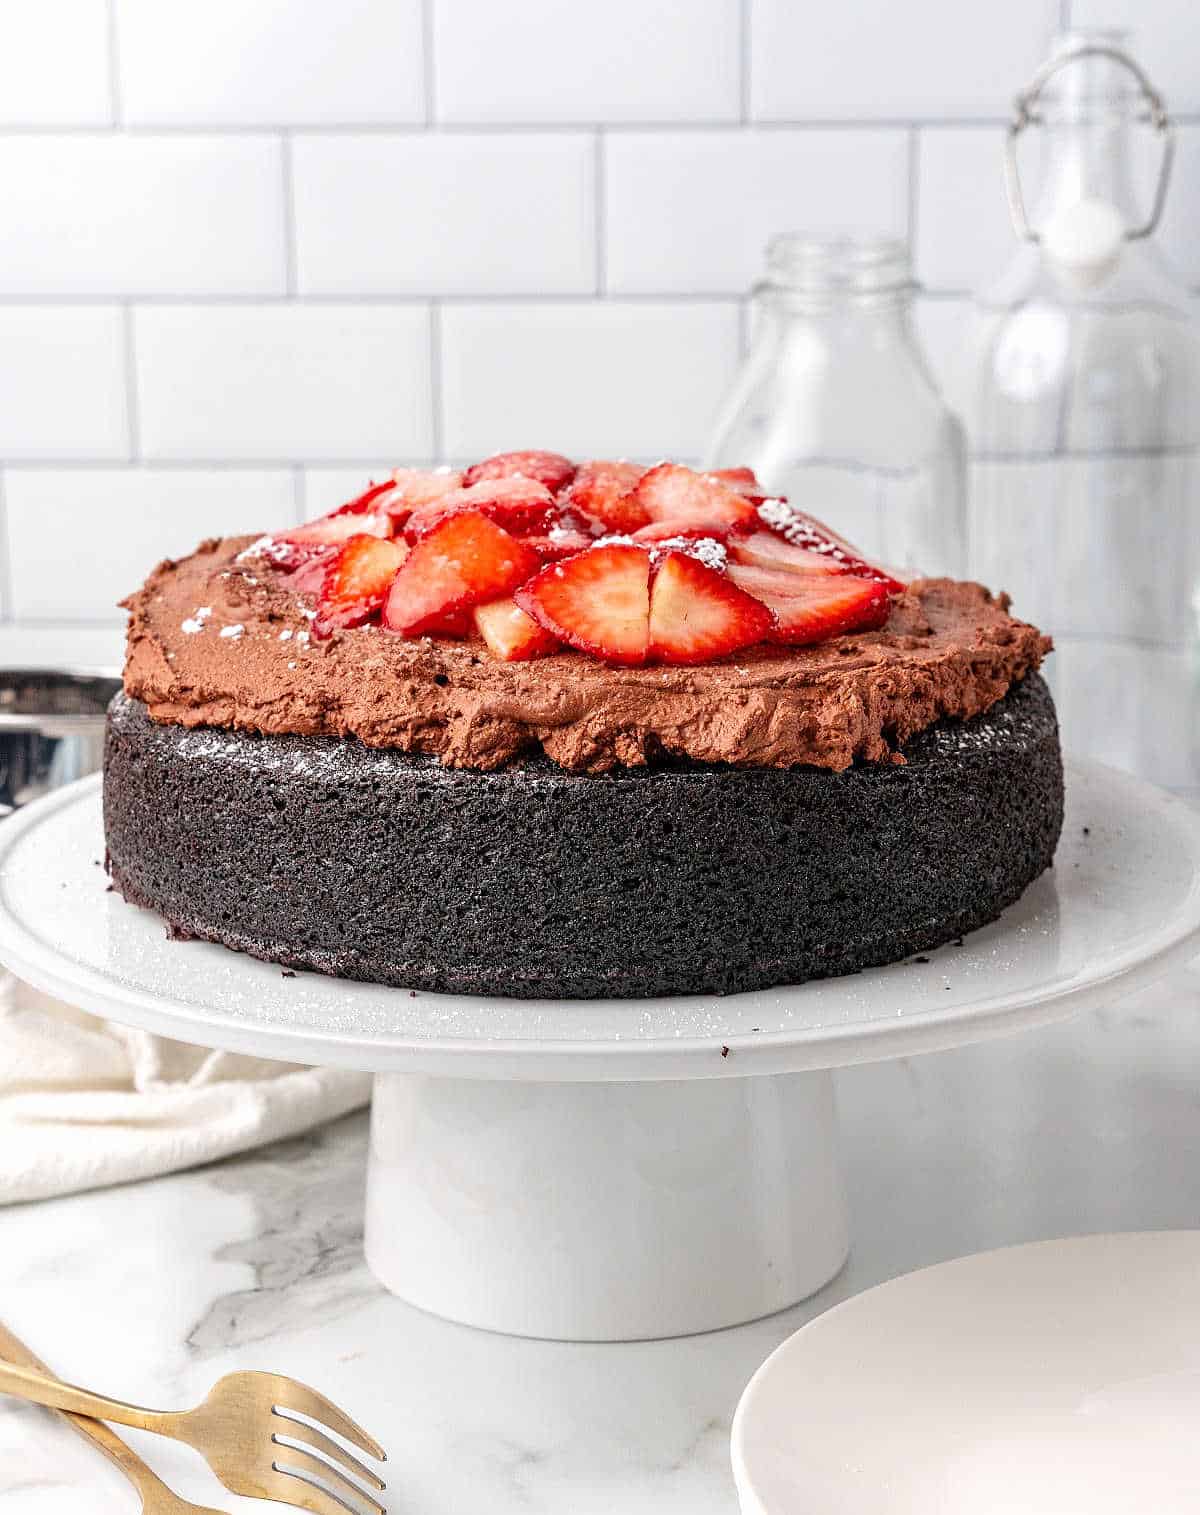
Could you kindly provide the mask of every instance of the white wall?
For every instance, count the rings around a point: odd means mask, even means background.
[[[1000,179],[1001,128],[1011,99],[1060,23],[1135,24],[1137,49],[1184,126],[1166,243],[1193,282],[1200,282],[1200,60],[1190,0],[532,0],[170,0],[0,0],[0,661],[115,661],[121,633],[113,602],[158,559],[218,530],[269,528],[322,510],[356,490],[371,469],[527,445],[638,455],[695,455],[741,354],[745,300],[769,233],[790,227],[892,231],[908,238],[927,293],[924,327],[937,360],[954,342],[964,292],[1003,261],[1011,242]]]

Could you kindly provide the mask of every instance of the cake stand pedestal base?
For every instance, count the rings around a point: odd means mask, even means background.
[[[375,1275],[395,1294],[427,1311],[474,1326],[531,1337],[606,1341],[670,1337],[722,1328],[778,1311],[812,1294],[838,1272],[848,1253],[848,1235],[831,1074],[821,1071],[741,1078],[609,1083],[522,1083],[395,1073],[376,1077],[367,1191],[366,1256]]]

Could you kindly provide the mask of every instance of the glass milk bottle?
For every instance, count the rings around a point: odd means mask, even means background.
[[[824,520],[874,558],[911,573],[960,575],[964,566],[964,444],[961,426],[943,403],[914,335],[911,317],[913,284],[906,245],[893,240],[818,240],[790,234],[775,238],[769,246],[767,277],[755,290],[755,329],[750,355],[720,418],[707,459],[708,467],[748,465],[768,488]]]
[[[1022,244],[998,283],[977,298],[963,396],[972,456],[970,525],[972,574],[1013,594],[1015,610],[1053,634],[1057,650],[1047,665],[1068,747],[1184,790],[1195,786],[1192,731],[1196,553],[1197,345],[1190,298],[1151,240],[1166,194],[1172,151],[1171,128],[1160,98],[1112,31],[1067,34],[1019,100],[1009,136],[1007,170],[1010,205]],[[1041,189],[1026,206],[1017,138],[1031,124],[1042,128]]]

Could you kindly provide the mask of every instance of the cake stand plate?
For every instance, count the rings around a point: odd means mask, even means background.
[[[1092,764],[1069,767],[1067,817],[1055,866],[993,925],[916,960],[824,982],[722,997],[705,995],[643,1000],[559,1001],[440,995],[298,974],[205,943],[168,941],[161,920],[106,891],[99,778],[86,779],[30,806],[0,827],[0,960],[38,988],[102,1016],[190,1042],[291,1061],[356,1068],[376,1073],[365,1231],[368,1260],[385,1285],[413,1303],[456,1320],[526,1335],[605,1340],[669,1336],[726,1326],[783,1308],[814,1292],[841,1268],[848,1242],[830,1068],[941,1049],[1062,1018],[1137,988],[1196,950],[1200,923],[1200,815],[1139,781]]]

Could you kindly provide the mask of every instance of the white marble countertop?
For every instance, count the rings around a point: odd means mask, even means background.
[[[359,1417],[391,1450],[389,1509],[399,1515],[613,1515],[728,1515],[737,1509],[726,1455],[730,1417],[745,1382],[770,1350],[806,1320],[843,1297],[916,1266],[999,1245],[1085,1231],[1200,1226],[1200,971],[1192,969],[1113,1009],[1063,1026],[949,1053],[844,1071],[838,1081],[853,1216],[854,1250],[845,1272],[809,1303],[748,1327],[679,1341],[625,1345],[570,1345],[503,1338],[444,1323],[387,1297],[363,1266],[361,1228],[365,1117],[358,1115],[304,1138],[196,1172],[65,1200],[0,1210],[0,1315],[64,1376],[136,1401],[167,1407],[195,1402],[219,1375],[234,1368],[271,1368],[313,1382]],[[137,1509],[132,1493],[96,1454],[40,1409],[0,1404],[0,1515],[116,1515]],[[129,1435],[182,1496],[232,1512],[282,1508],[228,1496],[189,1450]]]

